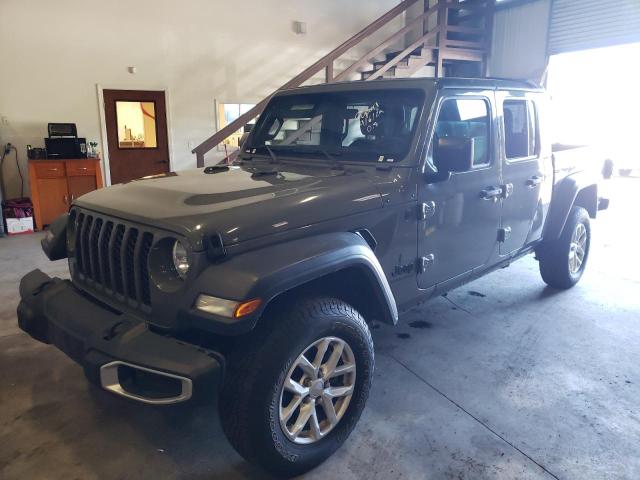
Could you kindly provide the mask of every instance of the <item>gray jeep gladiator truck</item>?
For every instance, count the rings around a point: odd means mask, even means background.
[[[19,326],[37,340],[55,345],[83,367],[88,380],[115,394],[152,405],[173,404],[195,398],[217,401],[223,429],[234,448],[245,458],[278,475],[297,475],[321,463],[345,441],[365,408],[374,369],[374,348],[368,325],[374,320],[395,325],[401,312],[534,252],[544,281],[554,288],[567,289],[579,281],[589,257],[590,221],[609,201],[599,198],[595,173],[553,155],[545,126],[545,92],[530,83],[509,80],[452,78],[387,80],[323,85],[282,91],[273,96],[244,143],[235,165],[210,167],[151,177],[95,191],[75,200],[68,214],[54,221],[41,244],[50,259],[68,258],[70,280],[54,279],[35,269],[20,280]]]

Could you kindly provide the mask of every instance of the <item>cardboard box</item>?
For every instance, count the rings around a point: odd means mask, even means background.
[[[13,235],[29,233],[33,233],[34,231],[33,217],[26,217],[22,218],[6,218],[7,232],[9,235]]]

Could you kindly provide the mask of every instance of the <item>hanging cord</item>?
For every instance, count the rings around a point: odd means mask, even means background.
[[[3,171],[2,168],[4,161],[7,152],[5,148],[2,148],[2,154],[0,158],[0,201],[4,202],[6,199],[6,191],[4,183]]]
[[[20,198],[24,198],[24,178],[22,173],[21,170],[19,162],[19,156],[17,148],[13,145],[13,149],[15,152],[16,167],[21,181],[21,191]]]
[[[9,143],[3,148],[2,156],[0,159],[0,179],[3,179],[2,171],[4,160],[7,154],[7,150],[13,149],[15,152],[15,158],[17,171],[21,181],[21,185],[20,198],[24,198],[24,178],[20,168],[18,151],[16,147]],[[0,185],[0,189],[4,191],[2,191],[3,197],[7,190],[4,190],[5,185]]]

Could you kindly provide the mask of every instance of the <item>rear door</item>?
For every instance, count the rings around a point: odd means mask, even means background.
[[[497,129],[493,91],[447,90],[436,103],[437,108],[431,128],[426,169],[433,171],[444,170],[419,185],[419,204],[424,214],[418,225],[418,245],[422,271],[418,278],[419,288],[446,288],[447,284],[457,282],[470,274],[474,269],[485,266],[497,253],[497,232],[499,227],[501,206],[500,191],[500,166],[494,143]],[[472,165],[467,171],[453,172],[449,176],[434,155],[434,145],[443,137],[473,139],[474,148]]]
[[[544,212],[541,200],[543,190],[552,178],[552,172],[545,171],[545,166],[550,165],[550,159],[542,156],[537,106],[535,94],[523,91],[505,92],[498,91],[496,95],[501,117],[501,141],[503,204],[501,225],[499,233],[500,245],[500,255],[507,255],[518,251],[525,245],[540,238],[543,224]]]

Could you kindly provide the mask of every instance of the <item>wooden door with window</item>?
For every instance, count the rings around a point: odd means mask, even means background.
[[[165,96],[164,91],[103,90],[110,171],[112,184],[125,182],[146,176],[164,173],[170,171]]]

